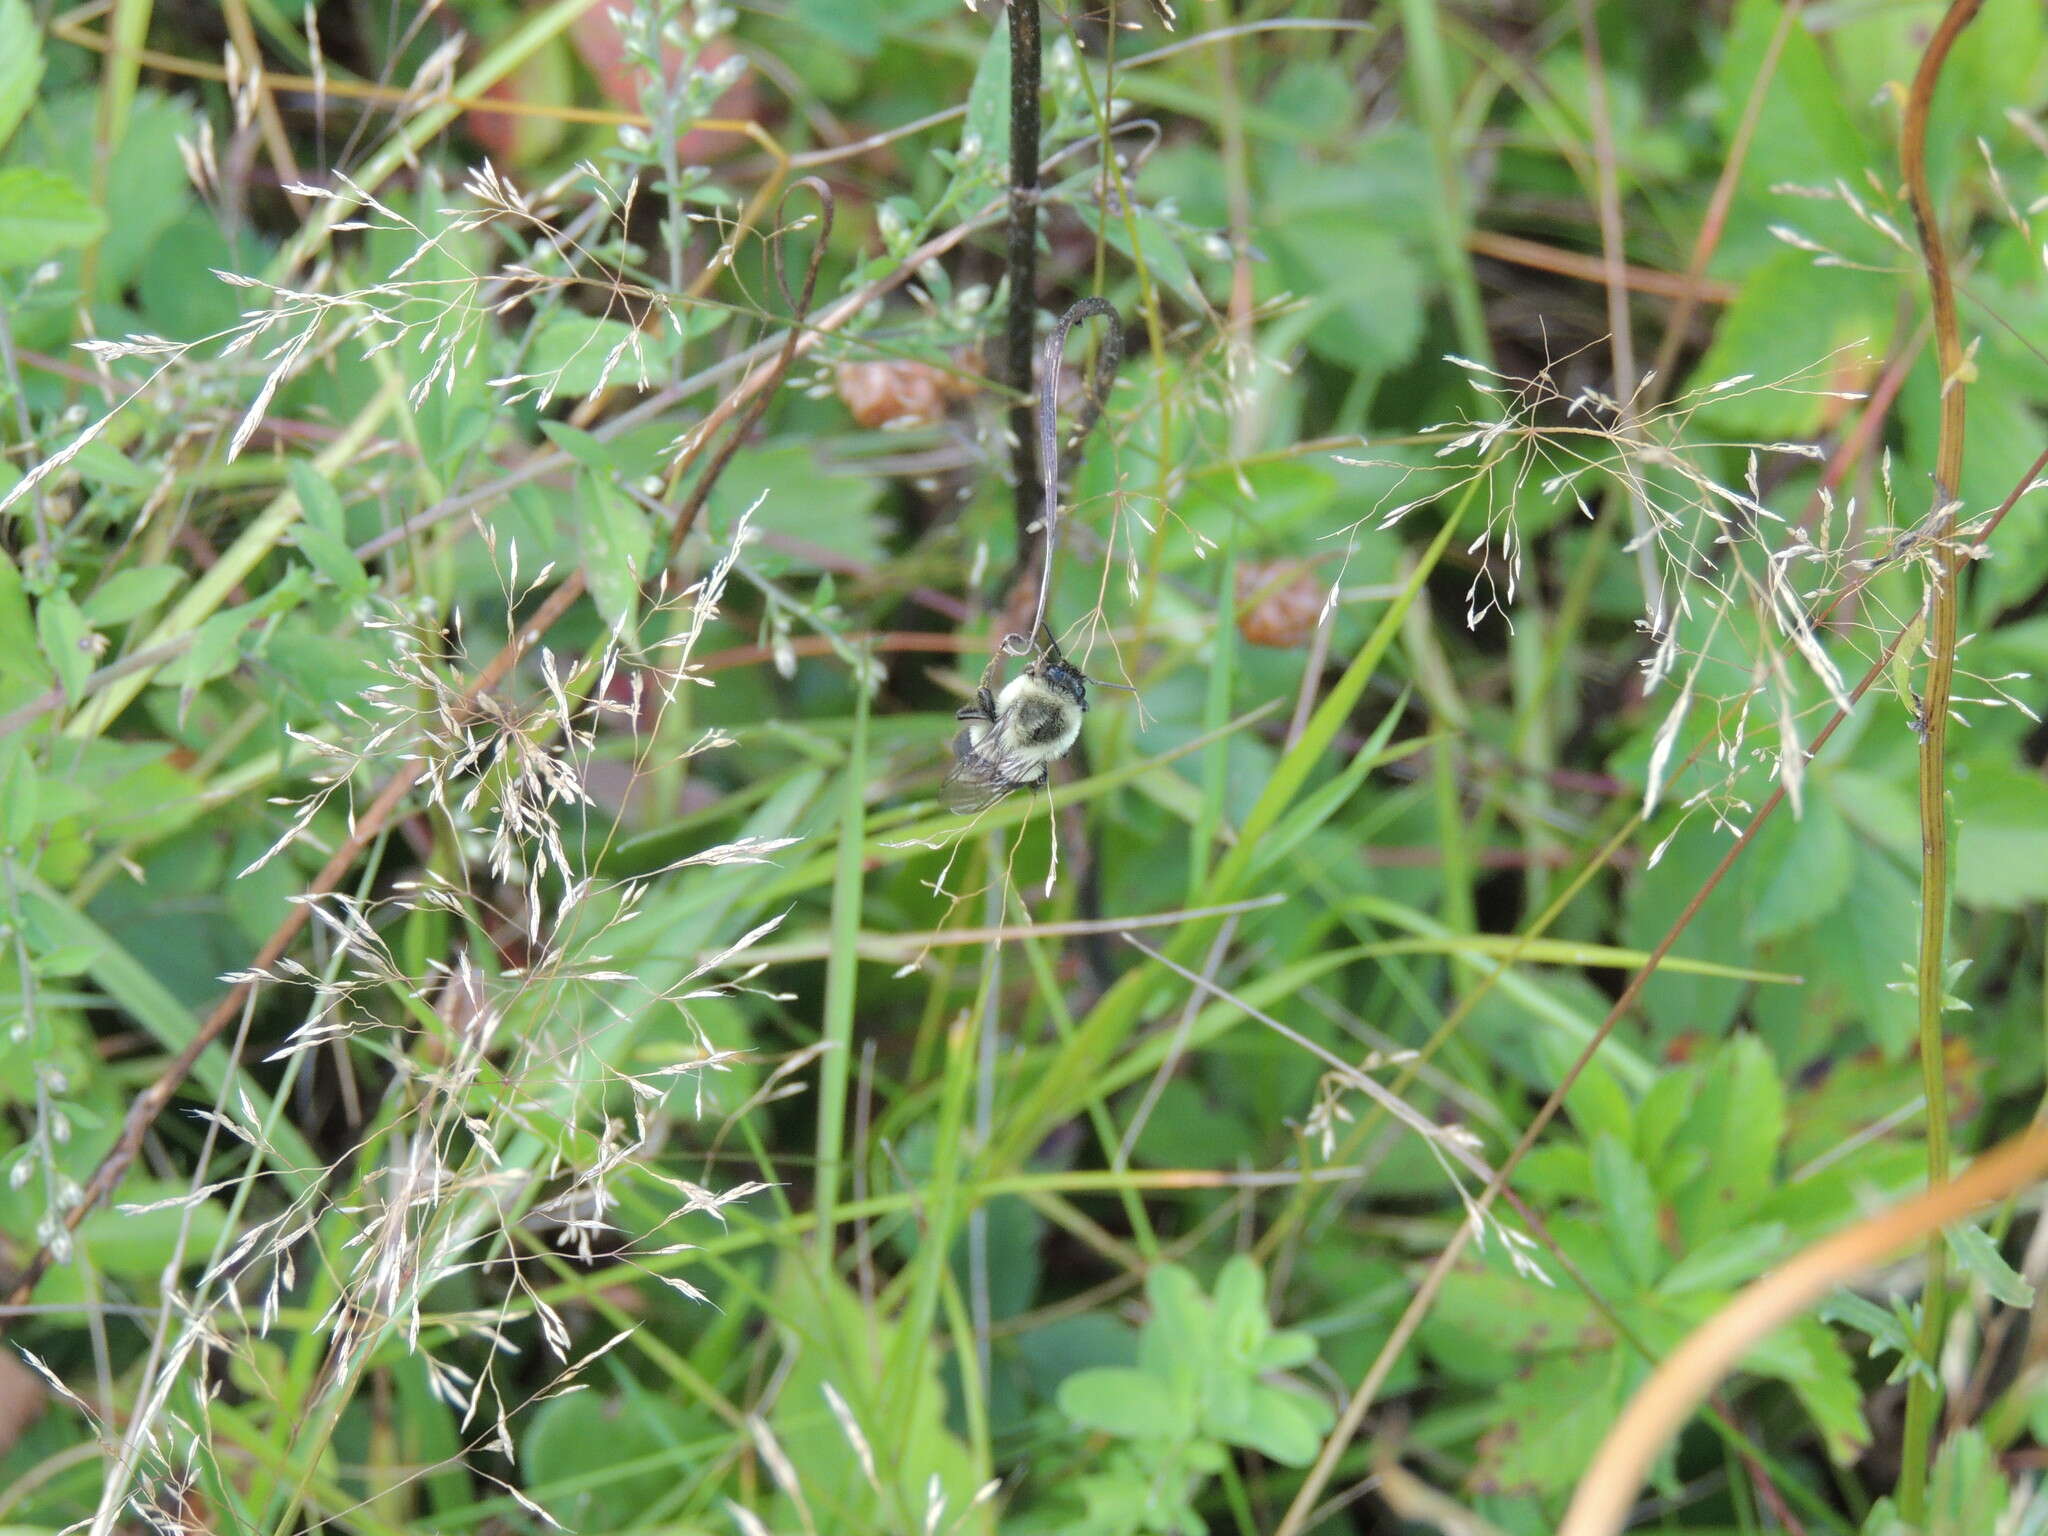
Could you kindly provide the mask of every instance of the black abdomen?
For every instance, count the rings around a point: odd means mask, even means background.
[[[1069,733],[1071,721],[1067,713],[1053,706],[1034,699],[1027,699],[1019,703],[1015,729],[1020,740],[1036,745],[1044,745],[1060,741]]]

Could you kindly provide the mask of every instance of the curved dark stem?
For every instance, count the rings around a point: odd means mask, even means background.
[[[1123,329],[1111,303],[1094,295],[1076,302],[1063,313],[1049,337],[1041,369],[1037,439],[1042,500],[1034,526],[1043,556],[1033,623],[1027,636],[1006,635],[1002,649],[1020,655],[1037,645],[1040,632],[1044,629],[1056,542],[1061,478],[1057,415],[1059,376],[1067,338],[1074,325],[1095,315],[1105,319],[1105,333],[1072,441],[1077,450],[1100,418],[1123,353]]]
[[[1015,401],[1009,412],[1020,567],[1028,556],[1029,534],[1040,492],[1031,442],[1031,383],[1037,297],[1036,267],[1041,123],[1041,32],[1037,0],[1009,0],[1010,77],[1010,183],[1006,266],[1009,295],[1003,375]]]
[[[778,200],[770,254],[777,285],[791,311],[788,332],[765,381],[696,481],[672,523],[666,548],[657,570],[665,570],[672,561],[726,467],[762,417],[793,362],[815,294],[818,277],[836,214],[836,197],[822,178],[806,177],[792,183]],[[800,189],[808,189],[820,200],[821,220],[798,293],[790,293],[780,247],[787,230],[783,215],[790,196]]]

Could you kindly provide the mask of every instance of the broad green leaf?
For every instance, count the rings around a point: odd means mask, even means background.
[[[1699,820],[1683,828],[1669,842],[1662,861],[1653,869],[1639,871],[1630,879],[1623,899],[1622,936],[1629,948],[1652,950],[1705,882],[1726,849],[1727,840]],[[1733,983],[1674,970],[1667,958],[1641,991],[1641,1008],[1652,1024],[1651,1045],[1662,1047],[1684,1038],[1723,1036],[1743,1000],[1744,990]],[[1745,957],[1749,948],[1744,929],[1744,909],[1739,883],[1729,879],[1714,889],[1676,944],[1677,952],[1710,960]]]
[[[1870,1443],[1870,1432],[1862,1410],[1863,1396],[1847,1354],[1836,1335],[1816,1318],[1805,1318],[1776,1331],[1743,1362],[1749,1368],[1788,1383],[1821,1432],[1830,1458],[1838,1465],[1849,1465]]]
[[[98,239],[96,298],[116,299],[137,282],[159,241],[193,206],[193,195],[178,145],[181,137],[191,142],[199,126],[195,108],[148,86],[135,92],[126,132],[102,165],[99,160],[102,139],[97,129],[101,93],[90,82],[57,91],[46,84],[30,130],[19,135],[21,153],[35,152],[49,171],[59,173],[77,187],[97,186],[96,168],[104,177],[103,208],[114,214]]]
[[[1889,1352],[1900,1357],[1888,1380],[1898,1382],[1909,1372],[1918,1373],[1932,1385],[1934,1378],[1931,1366],[1917,1354],[1918,1308],[1908,1315],[1899,1301],[1891,1312],[1852,1292],[1838,1291],[1816,1313],[1821,1322],[1843,1322],[1870,1336],[1869,1357],[1875,1359]]]
[[[1760,1273],[1786,1250],[1789,1231],[1782,1222],[1767,1222],[1730,1231],[1705,1243],[1673,1264],[1657,1283],[1657,1290],[1664,1295],[1675,1296],[1699,1292],[1726,1290],[1743,1283]]]
[[[963,148],[972,148],[996,167],[1008,164],[1010,125],[1010,46],[1007,24],[993,25],[968,94],[961,141]]]
[[[1426,309],[1425,273],[1403,243],[1360,220],[1356,208],[1348,211],[1304,212],[1276,231],[1274,255],[1279,275],[1290,290],[1312,304],[1319,317],[1306,335],[1309,348],[1331,361],[1370,376],[1382,375],[1409,362],[1421,340]]]
[[[0,679],[16,679],[38,688],[47,686],[50,674],[43,665],[38,648],[38,629],[19,570],[6,550],[0,550]]]
[[[737,452],[706,505],[713,538],[723,538],[740,516],[757,503],[749,525],[759,532],[784,536],[863,563],[886,560],[886,529],[875,513],[882,486],[873,476],[831,472],[822,462],[815,442],[780,440]],[[747,555],[750,562],[793,560],[803,567],[811,564],[801,555],[777,555],[756,547]]]
[[[151,1210],[121,1209],[149,1205],[188,1194],[190,1186],[140,1178],[126,1179],[115,1197],[117,1208],[95,1211],[81,1226],[80,1237],[94,1265],[130,1280],[155,1280],[182,1243],[183,1260],[188,1266],[206,1259],[227,1222],[224,1207],[212,1200]]]
[[[642,511],[607,481],[586,472],[577,476],[575,501],[579,539],[591,595],[610,630],[630,637],[637,621],[641,583],[650,554],[651,534]]]
[[[183,655],[172,660],[157,674],[160,682],[183,685],[188,692],[200,684],[226,674],[240,662],[240,638],[256,616],[256,603],[242,605],[213,614],[199,627],[192,645]]]
[[[1296,1329],[1272,1330],[1266,1335],[1249,1364],[1260,1373],[1289,1370],[1308,1364],[1316,1358],[1318,1351],[1316,1337],[1307,1331]]]
[[[1611,1344],[1613,1336],[1582,1293],[1537,1284],[1511,1274],[1460,1268],[1446,1278],[1438,1303],[1423,1325],[1422,1338],[1432,1354],[1461,1374],[1483,1379],[1501,1379],[1517,1369],[1516,1356],[1537,1352],[1575,1352]]]
[[[39,800],[37,768],[23,738],[18,736],[0,745],[0,853],[18,849],[24,845],[36,826]]]
[[[610,476],[618,467],[613,448],[589,433],[560,422],[545,420],[540,423],[542,432],[559,448],[585,467],[602,477]]]
[[[1917,1029],[1914,998],[1889,986],[1901,977],[1897,962],[1912,951],[1917,933],[1917,885],[1882,850],[1864,844],[1856,849],[1855,872],[1840,916],[1823,929],[1823,963],[1838,977],[1854,1001],[1857,1016],[1888,1059],[1899,1060],[1911,1049]]]
[[[0,269],[31,266],[63,250],[84,246],[99,237],[108,226],[105,217],[78,185],[62,175],[34,166],[15,166],[0,170]]]
[[[1720,1049],[1698,1081],[1696,1099],[1673,1141],[1673,1153],[1698,1152],[1701,1166],[1670,1202],[1689,1249],[1742,1225],[1755,1205],[1772,1187],[1778,1146],[1784,1132],[1784,1091],[1766,1048],[1753,1036],[1737,1036]]]
[[[1659,1240],[1657,1201],[1648,1177],[1622,1140],[1612,1134],[1602,1134],[1593,1145],[1592,1162],[1595,1189],[1606,1231],[1618,1256],[1639,1290],[1650,1288],[1665,1265],[1665,1255]]]
[[[1751,937],[1761,943],[1814,923],[1838,908],[1848,891],[1854,860],[1854,848],[1848,825],[1826,795],[1808,795],[1803,815],[1790,826],[1775,860],[1758,868],[1768,871],[1761,890],[1749,908],[1746,920]]]
[[[355,599],[367,593],[371,585],[369,576],[347,542],[318,523],[307,521],[294,526],[290,532],[291,543],[302,553],[315,571],[348,598]]]
[[[1643,1094],[1636,1111],[1634,1147],[1639,1158],[1660,1188],[1668,1190],[1672,1182],[1667,1176],[1667,1156],[1673,1140],[1690,1107],[1695,1075],[1691,1069],[1679,1068],[1662,1072]]]
[[[1215,1349],[1215,1311],[1192,1275],[1178,1264],[1161,1264],[1147,1276],[1146,1293],[1152,1311],[1140,1339],[1140,1367],[1163,1379],[1198,1387],[1207,1374]]]
[[[337,540],[346,537],[344,506],[331,482],[306,460],[294,459],[288,464],[287,473],[292,489],[298,500],[304,519]]]
[[[806,29],[814,30],[856,59],[866,61],[872,58],[882,43],[888,15],[886,5],[873,0],[793,0],[792,17]],[[994,28],[997,35],[1007,37],[1006,29],[1000,25]]]
[[[584,396],[608,385],[643,389],[665,375],[675,350],[675,338],[668,331],[642,332],[621,320],[558,311],[542,322],[517,371],[556,396]]]
[[[1963,1270],[1982,1283],[1996,1300],[2013,1307],[2029,1308],[2034,1304],[2035,1288],[2007,1263],[1989,1234],[1973,1223],[1959,1223],[1943,1229],[1948,1246]]]
[[[1335,1417],[1328,1403],[1300,1392],[1264,1384],[1252,1384],[1241,1412],[1227,1424],[1205,1419],[1204,1428],[1229,1443],[1249,1448],[1283,1465],[1301,1467],[1313,1461],[1321,1445],[1322,1435]]]
[[[1873,274],[1836,267],[1816,267],[1810,253],[1787,249],[1757,268],[1719,321],[1714,340],[1689,377],[1691,388],[1704,389],[1746,375],[1751,382],[1711,394],[1700,408],[1699,419],[1736,437],[1772,440],[1815,433],[1829,404],[1825,390],[1860,387],[1892,324],[1893,284]]]
[[[75,705],[83,696],[86,683],[94,668],[95,656],[91,631],[77,605],[67,592],[57,591],[46,595],[37,606],[37,630],[42,654],[59,678],[68,701]]]
[[[1245,1254],[1233,1254],[1219,1273],[1213,1293],[1216,1324],[1230,1348],[1248,1353],[1257,1349],[1270,1327],[1266,1311],[1264,1277],[1255,1261]]]
[[[1144,1370],[1103,1366],[1071,1373],[1060,1385],[1057,1400],[1062,1413],[1081,1426],[1131,1439],[1179,1440],[1194,1431],[1190,1404],[1171,1391],[1166,1383]]]
[[[2048,784],[2032,773],[1974,762],[1954,776],[1953,789],[1957,835],[1954,870],[1956,898],[1964,904],[2013,910],[2048,898]]]
[[[1569,1488],[1577,1479],[1622,1405],[1624,1360],[1616,1350],[1589,1357],[1560,1356],[1539,1361],[1534,1368],[1503,1385],[1492,1401],[1494,1425],[1480,1440],[1476,1473],[1486,1485],[1510,1493],[1554,1494]]]
[[[27,0],[0,0],[0,146],[4,146],[29,108],[44,69],[41,33]]]
[[[161,603],[183,580],[182,573],[173,567],[158,566],[118,572],[89,595],[81,606],[82,615],[94,628],[107,628],[127,622]]]
[[[1994,1536],[2010,1527],[2011,1488],[1983,1431],[1973,1425],[1947,1438],[1938,1453],[1929,1488],[1926,1530],[1945,1536]]]
[[[1724,144],[1732,138],[1748,109],[1754,85],[1766,83],[1753,143],[1771,148],[1770,154],[1749,154],[1741,164],[1738,194],[1718,256],[1718,270],[1744,273],[1783,249],[1768,234],[1768,225],[1780,221],[1801,222],[1817,205],[1788,199],[1774,189],[1786,183],[1828,186],[1837,178],[1860,180],[1863,167],[1891,148],[1872,146],[1857,127],[1815,34],[1773,0],[1740,0],[1730,21],[1714,81],[1714,105]],[[1782,21],[1786,22],[1775,67],[1766,64]],[[1852,219],[1843,212],[1838,225],[1854,228]],[[1833,220],[1824,227],[1831,235],[1838,226]]]
[[[1567,1114],[1588,1147],[1607,1135],[1629,1144],[1634,1138],[1634,1114],[1626,1091],[1603,1060],[1596,1056],[1579,1071],[1563,1102]],[[1555,1033],[1545,1032],[1531,1042],[1551,1081],[1561,1083],[1581,1052],[1578,1047]]]
[[[705,1410],[695,1410],[663,1394],[632,1386],[618,1398],[588,1390],[558,1397],[541,1405],[525,1422],[520,1441],[521,1486],[567,1530],[620,1531],[630,1529],[684,1480],[694,1463],[685,1453],[692,1443],[702,1441],[712,1421]]]
[[[1132,1365],[1136,1357],[1136,1331],[1114,1317],[1096,1311],[1055,1319],[1023,1332],[1016,1344],[1038,1397],[1050,1399],[1064,1380],[1079,1371],[1096,1367]]]

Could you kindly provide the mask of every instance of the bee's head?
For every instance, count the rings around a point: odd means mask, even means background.
[[[1048,654],[1040,657],[1031,670],[1049,686],[1065,694],[1084,710],[1087,706],[1086,695],[1086,678],[1079,670],[1055,654]]]

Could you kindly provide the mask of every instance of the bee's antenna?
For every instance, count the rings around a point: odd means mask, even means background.
[[[1061,315],[1048,339],[1041,368],[1039,414],[1039,454],[1044,503],[1041,515],[1043,556],[1041,576],[1030,637],[1047,632],[1045,617],[1051,583],[1059,510],[1059,446],[1057,428],[1058,379],[1067,339],[1073,326],[1091,316],[1102,316],[1106,322],[1104,339],[1097,357],[1093,392],[1098,402],[1104,399],[1123,355],[1123,328],[1111,303],[1093,295],[1076,302]],[[1023,635],[1005,635],[1002,649],[1013,655],[1024,655],[1032,648],[1033,640]]]

